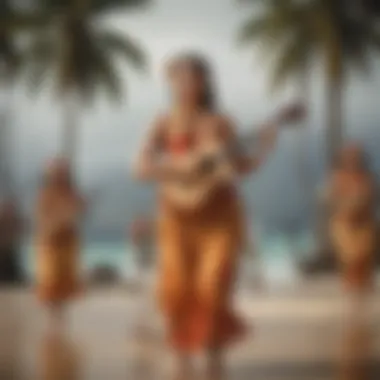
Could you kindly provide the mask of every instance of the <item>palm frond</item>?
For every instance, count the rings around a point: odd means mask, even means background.
[[[269,28],[269,23],[266,17],[250,19],[245,22],[240,29],[238,33],[238,41],[244,44],[249,43],[253,43],[262,38],[267,38],[267,35],[270,34]]]
[[[43,28],[50,22],[50,16],[48,13],[32,12],[16,12],[8,16],[6,20],[2,21],[2,26],[10,33],[16,33],[29,32]]]
[[[113,61],[115,54],[110,54],[110,50],[105,49],[103,45],[99,43],[98,35],[104,35],[101,33],[96,33],[91,29],[82,24],[81,28],[76,29],[75,33],[69,33],[62,35],[63,39],[60,51],[60,57],[58,61],[58,69],[56,79],[56,85],[57,93],[62,96],[66,94],[74,92],[80,94],[83,100],[90,104],[101,89],[105,90],[110,100],[115,101],[122,99],[122,83],[118,74],[116,66]],[[114,41],[117,41],[115,36]]]
[[[16,8],[11,0],[3,0],[0,4],[0,61],[7,67],[6,71],[8,75],[14,76],[18,72],[22,65],[26,63],[23,50],[17,40],[20,36],[30,32],[35,32],[47,19],[37,12]]]
[[[342,36],[343,41],[343,49],[344,59],[346,63],[350,63],[357,71],[358,73],[365,74],[369,72],[370,63],[369,58],[370,47],[368,43],[367,32],[363,29],[359,27],[354,27],[345,32],[348,34]]]
[[[36,94],[41,91],[48,80],[48,73],[54,64],[54,62],[57,58],[57,52],[55,43],[49,34],[44,33],[35,38],[24,53],[24,61],[25,63],[22,67],[22,71],[26,74],[27,86],[31,94]]]
[[[56,80],[56,86],[58,94],[64,95],[71,92],[75,88],[78,92],[91,85],[91,72],[90,72],[92,61],[96,55],[96,49],[92,33],[86,24],[81,22],[72,24],[69,20],[60,33],[57,41],[59,58],[58,59],[58,68]]]
[[[269,6],[263,9],[261,13],[252,17],[245,22],[238,33],[238,40],[242,43],[248,43],[261,42],[264,44],[270,44],[275,40],[287,38],[289,34],[294,32],[294,30],[299,28],[307,23],[305,8],[305,5],[293,4],[292,0],[277,1],[272,0]]]
[[[112,57],[107,55],[100,51],[93,63],[92,71],[94,82],[98,85],[99,89],[104,89],[109,99],[114,102],[119,103],[123,98],[123,88],[122,81],[113,61]]]
[[[110,54],[116,55],[120,55],[126,62],[132,64],[134,68],[145,71],[147,66],[146,61],[146,56],[144,51],[137,42],[130,37],[124,34],[122,35],[115,32],[108,31],[104,31],[97,36],[98,44],[106,51],[110,52]]]
[[[95,23],[89,13],[84,17],[79,17],[77,11],[85,8],[78,8],[78,4],[84,7],[88,6],[91,11],[111,9],[116,6],[125,6],[136,7],[143,4],[148,4],[148,0],[84,0],[79,4],[77,0],[39,0],[43,15],[50,14],[49,33],[35,35],[34,41],[28,53],[30,64],[28,74],[29,88],[37,93],[46,82],[46,78],[50,78],[48,74],[52,73],[54,89],[57,96],[61,97],[74,93],[79,94],[86,102],[91,103],[97,95],[104,91],[110,100],[115,101],[122,99],[122,82],[116,65],[115,58],[120,57],[137,69],[142,70],[146,69],[146,58],[143,49],[132,38],[118,33],[114,31],[104,30]],[[60,18],[60,23],[55,22],[60,12],[67,17]]]
[[[131,10],[135,9],[137,10],[144,9],[153,4],[153,0],[91,0],[91,9],[93,12],[100,13],[122,9]]]
[[[272,71],[270,87],[272,91],[276,90],[283,86],[289,79],[293,79],[295,75],[304,70],[311,58],[311,45],[306,40],[304,35],[298,35],[284,43],[278,54],[275,56]]]
[[[45,63],[39,62],[41,63],[34,63],[29,66],[27,73],[27,87],[30,95],[35,95],[39,93],[44,89],[46,84],[48,81],[48,73],[50,70],[50,66]]]
[[[88,14],[99,14],[111,11],[116,11],[122,9],[132,10],[133,9],[139,10],[151,5],[152,1],[150,0],[39,0],[39,4],[40,8],[52,14],[66,13],[74,14],[77,12],[84,12]]]
[[[18,58],[18,52],[13,40],[11,36],[7,34],[6,34],[1,35],[0,33],[0,61],[9,66],[14,64],[17,62]]]
[[[373,49],[375,53],[379,53],[380,51],[380,31],[374,28],[372,28],[368,34],[368,42],[370,46],[372,46]]]

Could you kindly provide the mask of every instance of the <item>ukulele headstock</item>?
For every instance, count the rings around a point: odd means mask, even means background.
[[[287,106],[281,109],[277,115],[276,120],[277,120],[277,124],[281,125],[288,124],[294,124],[300,121],[304,120],[307,114],[307,110],[304,104],[300,102],[298,103],[294,103]]]

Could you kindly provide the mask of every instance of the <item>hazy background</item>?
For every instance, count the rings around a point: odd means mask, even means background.
[[[86,227],[91,236],[110,237],[122,234],[130,220],[139,212],[149,210],[153,204],[149,187],[138,185],[130,178],[131,162],[152,118],[165,107],[169,100],[162,71],[167,56],[180,50],[189,49],[202,51],[212,62],[220,95],[220,104],[222,109],[236,119],[238,127],[242,130],[263,120],[284,100],[289,99],[297,92],[290,87],[276,98],[268,92],[266,67],[262,65],[258,52],[240,49],[234,37],[245,16],[245,7],[232,0],[194,0],[190,2],[174,0],[156,0],[154,5],[145,12],[119,12],[99,21],[138,37],[150,60],[150,76],[137,75],[123,66],[127,97],[119,106],[111,106],[105,102],[98,102],[96,106],[83,111],[81,123],[77,174],[84,192],[94,195],[94,204]],[[264,168],[247,181],[244,191],[250,216],[268,229],[296,229],[307,226],[310,216],[310,189],[314,189],[321,181],[322,171],[324,114],[322,100],[323,83],[316,69],[314,75],[314,90],[309,130],[298,133],[292,131],[284,133],[276,152]],[[61,110],[47,91],[38,100],[28,96],[23,88],[16,88],[13,104],[17,111],[12,122],[12,160],[19,196],[29,214],[45,161],[59,151]],[[351,78],[345,92],[345,127],[350,135],[363,141],[373,159],[373,166],[375,170],[380,168],[380,154],[375,146],[380,139],[380,104],[379,97],[380,75],[379,64],[373,66],[374,75]],[[303,187],[299,167],[300,161],[307,165],[310,174],[308,191]]]

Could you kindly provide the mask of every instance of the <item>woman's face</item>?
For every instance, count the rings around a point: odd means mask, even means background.
[[[48,183],[54,187],[60,188],[64,188],[69,187],[71,182],[70,180],[70,176],[69,169],[66,164],[60,163],[56,163],[58,164],[53,164],[53,165],[48,172],[47,177],[47,179]]]
[[[190,105],[194,105],[198,104],[204,90],[204,81],[202,75],[193,67],[188,63],[179,63],[172,71],[169,75],[169,82],[172,94],[177,102],[184,104]]]

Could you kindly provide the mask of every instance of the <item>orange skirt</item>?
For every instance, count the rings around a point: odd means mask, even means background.
[[[343,220],[333,220],[331,225],[332,239],[340,264],[345,287],[350,290],[364,290],[372,285],[374,270],[374,259],[378,245],[378,232],[377,223],[372,220],[357,226],[353,225]]]
[[[67,300],[77,295],[81,289],[78,271],[79,266],[78,261],[79,244],[77,239],[69,239],[65,244],[59,245],[43,241],[37,243],[37,266],[36,271],[37,293],[40,299],[45,302],[59,302]]]
[[[236,201],[222,204],[218,203],[218,209],[213,208],[189,215],[185,215],[175,211],[169,207],[162,207],[158,227],[159,255],[159,281],[158,292],[160,304],[166,320],[169,341],[176,349],[186,352],[196,351],[205,348],[216,348],[226,345],[240,337],[244,331],[242,322],[237,318],[232,309],[232,298],[239,251],[241,247],[243,234],[241,213]]]

